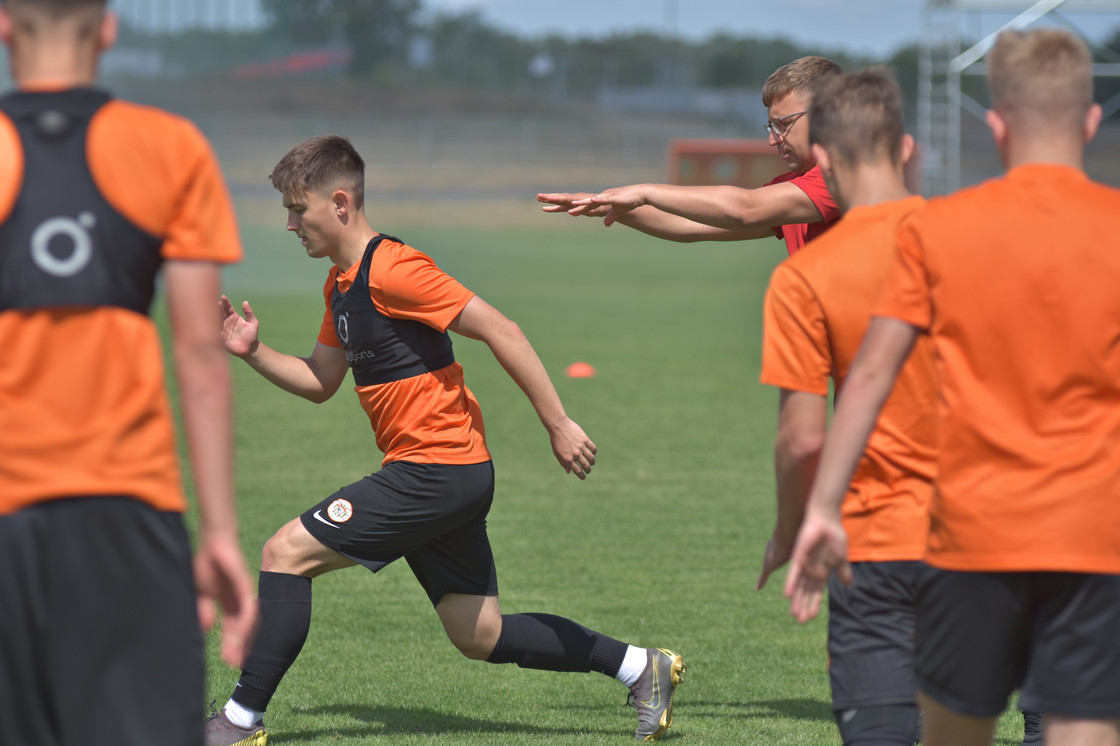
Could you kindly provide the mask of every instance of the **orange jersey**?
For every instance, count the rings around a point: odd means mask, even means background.
[[[767,186],[779,183],[792,182],[806,194],[821,214],[822,220],[818,222],[777,226],[773,228],[775,235],[786,242],[788,255],[794,255],[809,242],[827,231],[842,216],[839,207],[831,195],[819,166],[815,166],[805,173],[791,173],[783,174],[768,182]]]
[[[421,463],[470,464],[489,461],[480,406],[466,385],[462,366],[455,361],[443,367],[381,383],[355,384],[355,390],[374,430],[377,445],[384,455],[383,464],[399,460]],[[442,334],[475,295],[437,267],[426,254],[386,236],[377,245],[368,268],[369,292],[375,311],[387,318],[421,323]],[[361,261],[343,272],[332,266],[324,287],[325,310],[318,341],[328,346],[341,347],[331,303],[336,290],[347,294],[359,273]]]
[[[765,300],[761,382],[790,390],[828,396],[830,376],[840,391],[857,352],[894,257],[899,223],[923,204],[920,196],[873,206],[852,208],[829,232],[775,268]],[[923,339],[905,365],[883,410],[850,485],[842,509],[844,527],[849,537],[850,561],[920,560],[925,552],[936,448],[935,375],[930,345]]]
[[[93,307],[13,308],[0,313],[0,465],[0,514],[10,513],[40,501],[74,496],[117,495],[135,497],[161,510],[182,511],[185,507],[171,413],[167,397],[158,331],[147,315],[110,304]],[[186,120],[162,111],[112,99],[93,114],[85,141],[85,155],[96,189],[116,212],[138,229],[154,237],[153,245],[163,259],[229,262],[241,258],[241,247],[230,200],[216,161],[204,137]],[[18,218],[19,198],[25,179],[25,150],[11,119],[0,113],[0,224]],[[0,246],[0,251],[28,251],[27,246]],[[65,215],[68,205],[58,205],[58,212]]]
[[[1120,245],[1113,223],[1120,212],[1120,191],[1091,182],[1080,170],[1057,165],[1037,164],[1014,168],[1004,177],[932,202],[901,227],[898,255],[878,315],[897,318],[927,331],[934,344],[940,382],[938,403],[941,441],[937,488],[932,505],[928,562],[941,568],[965,571],[1054,571],[1084,573],[1120,573]]]

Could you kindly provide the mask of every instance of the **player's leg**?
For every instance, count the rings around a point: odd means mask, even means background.
[[[1033,590],[1033,618],[1030,663],[1022,688],[1020,703],[1023,708],[1042,712],[1046,746],[1115,746],[1120,743],[1117,727],[1120,722],[1120,637],[1115,633],[1120,627],[1120,575],[1104,575],[1065,573],[1037,573]]]
[[[1071,719],[1054,716],[1048,716],[1045,721],[1045,743],[1049,746],[1120,746],[1120,720],[1104,721]]]
[[[922,746],[989,746],[993,741],[997,717],[977,718],[958,714],[924,693],[919,693],[919,705],[923,713],[922,728]]]
[[[641,724],[639,737],[658,738],[672,722],[672,694],[685,668],[680,656],[670,651],[639,648],[614,639],[559,616],[534,613],[502,615],[497,597],[497,577],[486,527],[489,502],[471,520],[447,532],[405,557],[434,605],[450,640],[465,656],[494,663],[515,663],[521,667],[564,672],[600,672],[620,680],[634,691]],[[443,489],[449,494],[470,489],[470,482],[461,474]],[[488,475],[478,474],[476,489],[492,492],[492,482],[485,484]]]
[[[844,746],[912,746],[918,737],[918,711],[914,673],[914,645],[916,604],[922,576],[930,571],[923,563],[911,561],[853,563],[854,582],[848,587],[833,578],[829,584],[829,669],[835,715]]]
[[[1031,625],[1031,573],[992,573],[931,570],[925,579],[918,597],[916,648],[916,673],[922,711],[922,743],[926,746],[967,746],[990,743],[998,715],[1007,707],[1009,697],[1022,680],[1026,666]]]

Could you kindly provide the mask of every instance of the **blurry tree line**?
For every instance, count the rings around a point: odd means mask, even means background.
[[[168,69],[181,76],[223,76],[240,67],[317,49],[346,50],[346,63],[341,66],[308,74],[346,75],[385,85],[451,87],[525,95],[545,95],[567,99],[592,99],[603,87],[664,86],[758,89],[774,69],[797,57],[813,53],[833,58],[848,70],[882,63],[894,69],[913,107],[919,73],[919,52],[916,43],[899,49],[885,59],[862,57],[842,50],[803,46],[784,39],[766,39],[719,34],[697,42],[654,33],[630,33],[597,38],[524,38],[488,25],[477,12],[426,14],[422,0],[260,0],[271,24],[255,31],[190,30],[173,32],[146,32],[123,25],[120,45],[135,49],[158,49]],[[1120,93],[1120,79],[1097,79],[1098,101]],[[965,78],[965,91],[982,103],[986,98],[982,79],[970,76]],[[1120,51],[1120,27],[1106,46]],[[1106,51],[1101,61],[1114,61],[1118,55]]]

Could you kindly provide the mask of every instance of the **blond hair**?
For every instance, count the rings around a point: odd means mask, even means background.
[[[816,56],[807,56],[795,60],[779,68],[769,76],[762,89],[762,103],[768,108],[776,101],[792,92],[796,92],[810,95],[813,84],[824,76],[841,73],[842,69],[839,64],[827,58]]]
[[[1091,55],[1085,43],[1072,33],[1061,29],[1047,28],[1026,31],[1010,30],[1002,32],[987,56],[987,79],[993,107],[1006,118],[1021,122],[1026,121],[1053,126],[1082,126],[1086,110],[1093,102],[1093,87]]]

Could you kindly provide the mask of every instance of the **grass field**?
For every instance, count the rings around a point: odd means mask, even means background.
[[[526,399],[480,343],[458,338],[455,350],[482,405],[499,480],[489,526],[498,566],[503,612],[554,612],[636,645],[673,647],[689,664],[667,741],[694,744],[839,744],[828,697],[824,619],[799,627],[787,613],[779,575],[763,593],[753,590],[774,513],[771,456],[777,393],[758,384],[761,300],[770,271],[785,251],[777,241],[727,245],[675,246],[593,221],[541,216],[541,229],[403,227],[377,224],[432,255],[442,267],[521,324],[551,373],[570,414],[599,445],[598,465],[585,483],[565,474],[551,456],[548,440]],[[357,567],[315,580],[314,617],[306,646],[273,701],[266,720],[274,744],[621,744],[631,739],[636,722],[620,684],[603,676],[547,673],[467,661],[451,648],[421,588],[402,561],[375,576]],[[381,456],[348,384],[328,403],[316,406],[281,392],[235,360],[237,481],[244,546],[255,573],[261,546],[275,529],[342,485],[377,469]],[[268,345],[302,355],[311,350],[322,313],[321,284],[328,265],[310,259],[280,226],[246,230],[247,260],[226,277],[231,298],[252,300]],[[209,639],[209,696],[225,702],[237,677],[218,660],[214,635]],[[1016,714],[1003,719],[997,744],[1018,744],[1022,729]],[[562,371],[577,359],[596,366],[594,379],[567,379]]]

